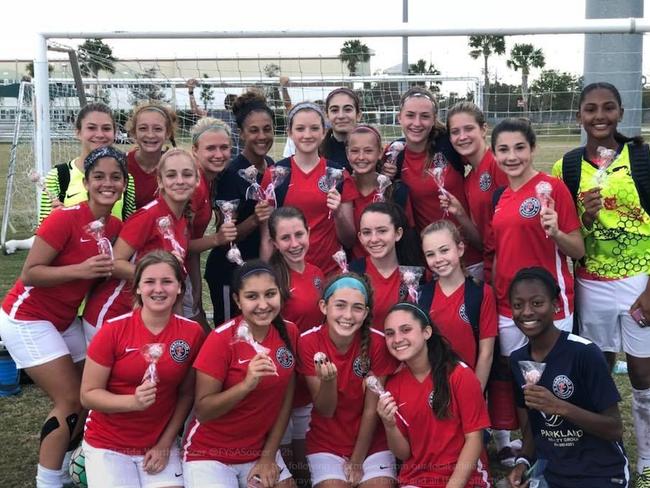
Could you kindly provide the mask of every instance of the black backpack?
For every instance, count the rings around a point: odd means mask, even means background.
[[[640,199],[641,206],[649,216],[650,214],[650,147],[646,144],[641,144],[629,143],[628,147],[630,159],[630,165],[631,175]],[[584,147],[578,147],[566,153],[562,159],[562,179],[568,188],[574,200],[577,204],[581,174],[582,161],[584,153]]]

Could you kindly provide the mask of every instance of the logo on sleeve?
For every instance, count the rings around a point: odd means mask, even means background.
[[[558,398],[562,399],[566,399],[570,397],[574,392],[574,385],[570,379],[565,375],[557,375],[553,381],[553,392]]]
[[[539,214],[541,208],[541,204],[539,200],[535,197],[530,197],[525,200],[521,203],[519,210],[520,215],[525,218],[531,218]]]
[[[190,351],[190,346],[185,340],[179,339],[171,343],[169,350],[171,356],[174,361],[178,363],[182,363],[188,359]]]
[[[492,180],[491,175],[487,172],[483,172],[479,177],[479,187],[481,191],[485,192],[487,191],[491,188],[492,184]]]
[[[370,369],[368,359],[364,360],[358,355],[353,362],[353,371],[357,377],[363,378],[367,375]]]
[[[286,369],[293,367],[295,362],[294,357],[291,351],[285,346],[282,346],[277,349],[276,354],[276,359],[281,366]]]
[[[470,323],[469,318],[467,314],[466,307],[464,303],[460,306],[460,307],[458,312],[459,316],[464,322],[469,323]]]

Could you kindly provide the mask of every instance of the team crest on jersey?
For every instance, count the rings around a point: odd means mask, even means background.
[[[428,398],[428,404],[430,409],[434,408],[433,407],[433,403],[434,391],[432,390],[429,395]]]
[[[322,291],[322,281],[320,277],[314,277],[313,284],[316,289],[320,291]]]
[[[491,175],[487,172],[483,172],[479,177],[479,186],[480,190],[484,192],[489,190],[491,188],[492,184],[492,180]]]
[[[539,214],[541,208],[541,204],[539,200],[535,197],[530,197],[525,200],[521,203],[519,210],[520,215],[525,218],[531,218]]]
[[[172,358],[175,362],[180,363],[184,362],[189,356],[190,350],[190,345],[184,340],[180,339],[174,341],[170,346],[169,351]]]
[[[279,364],[285,369],[293,367],[295,362],[294,356],[290,350],[286,346],[282,346],[277,349],[276,354],[276,358]]]
[[[367,375],[370,369],[368,360],[362,361],[362,358],[358,355],[353,362],[353,371],[358,377],[363,378]]]
[[[557,414],[549,415],[545,414],[545,413],[540,411],[540,413],[544,419],[546,426],[550,427],[555,428],[559,427],[563,422],[563,417]]]
[[[318,188],[324,193],[328,193],[330,189],[327,183],[328,183],[328,179],[326,175],[323,175],[319,178],[318,183]]]
[[[565,375],[557,375],[553,381],[553,393],[561,399],[567,399],[573,394],[574,390],[574,385],[572,381]]]
[[[439,168],[444,168],[447,166],[448,162],[444,154],[440,152],[436,152],[433,156],[432,161],[433,167]]]
[[[460,307],[458,312],[459,314],[459,316],[464,322],[469,323],[470,321],[468,316],[467,313],[465,304],[463,303]]]

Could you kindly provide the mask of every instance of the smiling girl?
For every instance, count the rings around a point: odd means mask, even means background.
[[[352,169],[348,159],[346,148],[349,136],[361,119],[362,113],[361,113],[359,96],[352,90],[348,88],[343,87],[332,90],[325,99],[325,113],[330,124],[330,128],[327,131],[321,145],[321,154],[328,159],[340,163],[351,173]]]

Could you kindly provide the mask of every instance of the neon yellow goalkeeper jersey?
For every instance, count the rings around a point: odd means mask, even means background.
[[[595,279],[619,279],[650,272],[650,217],[641,206],[638,192],[631,175],[628,144],[626,144],[608,168],[601,180],[603,204],[591,229],[587,229],[583,226],[581,230],[585,241],[586,254],[577,272],[584,277]],[[577,206],[580,218],[584,212],[581,195],[586,191],[597,186],[597,168],[582,158],[581,165],[581,173]],[[553,165],[552,174],[562,179],[562,159]]]

